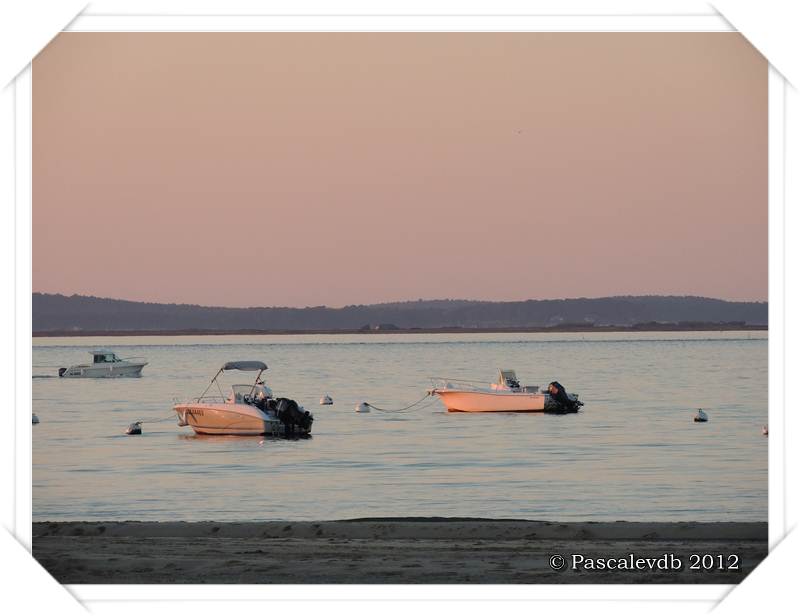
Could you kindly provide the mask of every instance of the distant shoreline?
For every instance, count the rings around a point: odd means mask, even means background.
[[[382,334],[465,334],[488,333],[614,333],[637,332],[692,332],[715,331],[719,332],[740,331],[768,331],[768,325],[758,325],[719,323],[677,324],[648,324],[628,326],[587,326],[571,325],[547,327],[472,328],[456,327],[431,328],[363,329],[284,330],[239,329],[235,330],[209,330],[197,329],[175,330],[85,330],[78,331],[68,330],[36,331],[32,332],[33,338],[64,337],[187,336],[255,335],[348,335],[359,334],[363,335]]]
[[[443,300],[419,300],[379,304],[351,305],[335,308],[325,306],[287,307],[229,307],[152,303],[85,296],[32,293],[32,329],[35,336],[166,336],[189,335],[297,335],[383,333],[457,334],[462,333],[515,333],[665,331],[741,331],[765,329],[769,321],[767,302],[740,302],[693,296],[629,296],[515,301]]]

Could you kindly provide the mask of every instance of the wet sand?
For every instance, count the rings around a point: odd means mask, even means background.
[[[330,583],[434,584],[473,583],[736,583],[745,577],[767,554],[767,522],[663,523],[617,522],[560,523],[539,521],[454,518],[382,518],[335,521],[223,523],[205,522],[44,522],[33,524],[33,555],[61,583],[75,584],[122,583],[174,584],[189,583]],[[564,567],[556,571],[549,563],[556,554],[564,557]],[[613,559],[614,569],[600,569],[600,558]],[[574,554],[580,554],[585,560],[574,569]],[[699,569],[690,568],[696,553]]]

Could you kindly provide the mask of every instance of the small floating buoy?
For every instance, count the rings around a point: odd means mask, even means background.
[[[32,413],[32,423],[33,425],[41,423],[38,417],[35,413]]]
[[[370,406],[367,402],[363,402],[355,406],[355,412],[360,413],[369,413],[370,411]]]
[[[320,400],[319,404],[322,405],[333,405],[333,401],[331,397],[330,396],[326,394]]]
[[[706,413],[701,409],[700,410],[699,408],[697,413],[694,417],[694,422],[706,422],[708,421],[708,417]]]
[[[767,425],[763,425],[762,428],[762,433],[764,436],[768,436],[768,427]]]
[[[142,433],[141,425],[142,423],[140,420],[129,425],[125,431],[125,435],[141,435]]]

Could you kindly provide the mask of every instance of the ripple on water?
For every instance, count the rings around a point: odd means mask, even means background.
[[[114,346],[126,355],[145,355],[150,363],[141,379],[67,380],[49,377],[33,379],[33,409],[42,421],[33,431],[33,519],[190,519],[194,520],[305,519],[406,515],[521,517],[566,520],[765,520],[767,513],[767,440],[759,430],[767,421],[767,338],[705,332],[698,334],[526,334],[258,337],[252,341],[240,337],[117,339]],[[257,437],[201,437],[169,420],[173,400],[198,395],[221,363],[234,358],[257,358],[268,362],[267,380],[277,395],[292,396],[316,414],[313,439],[292,441]],[[587,403],[579,415],[447,414],[439,402],[405,413],[356,414],[351,410],[364,399],[394,409],[417,399],[429,385],[428,374],[491,381],[499,367],[513,367],[524,382],[540,385],[557,379]],[[66,366],[85,353],[86,339],[63,339],[57,344],[34,341],[33,364]],[[708,411],[712,421],[701,426],[690,421],[698,406]],[[127,424],[144,419],[142,436],[122,435]],[[337,404],[323,408],[315,404],[323,393],[332,395]]]

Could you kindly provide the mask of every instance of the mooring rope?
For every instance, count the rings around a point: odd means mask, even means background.
[[[155,423],[159,423],[167,421],[174,418],[176,415],[171,415],[165,417],[156,419],[148,420],[139,420],[135,421],[129,425],[125,431],[125,434],[130,435],[142,435],[141,425],[146,423],[148,424]]]
[[[134,424],[155,423],[159,423],[171,420],[171,419],[175,419],[178,417],[174,414],[159,419],[147,420],[138,420],[134,422]]]
[[[389,413],[406,411],[420,404],[424,401],[429,397],[431,397],[431,392],[427,392],[423,397],[411,404],[405,407],[395,409],[391,409],[383,408],[376,406],[368,402],[364,402],[365,405],[372,409],[382,412],[389,412]]]

